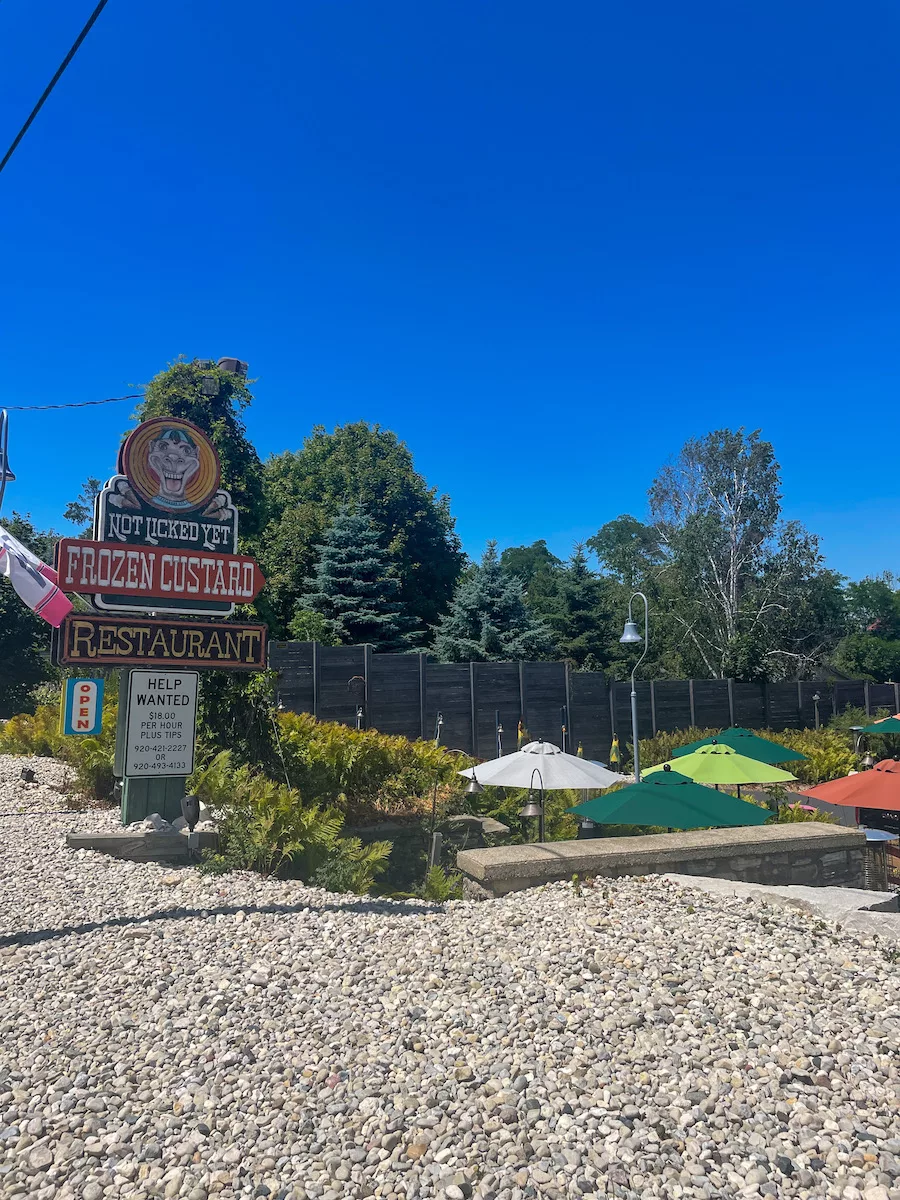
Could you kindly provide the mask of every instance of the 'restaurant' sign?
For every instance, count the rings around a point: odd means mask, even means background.
[[[53,639],[53,662],[59,666],[182,667],[228,670],[260,671],[266,668],[266,626],[221,622],[111,617],[95,614],[68,614]]]
[[[144,608],[166,608],[172,611],[193,613],[198,600],[224,601],[231,604],[252,602],[263,587],[265,580],[255,560],[249,557],[148,546],[136,546],[62,538],[58,545],[57,568],[60,589],[90,596],[99,593],[109,596],[168,601],[164,604],[144,604]]]
[[[126,439],[119,454],[119,473],[108,481],[97,500],[94,536],[99,543],[179,550],[189,557],[204,554],[237,555],[238,515],[228,492],[220,489],[220,465],[217,451],[205,432],[186,420],[162,416],[141,423]],[[157,597],[153,608],[200,615],[228,616],[232,614],[236,598],[198,593],[186,599],[168,593]],[[146,593],[108,588],[100,582],[92,600],[97,609],[128,612],[146,609]]]

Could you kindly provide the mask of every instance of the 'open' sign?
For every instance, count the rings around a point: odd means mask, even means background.
[[[98,735],[102,727],[102,707],[104,684],[103,678],[69,678],[65,682],[62,698],[61,717],[61,733],[65,735]]]

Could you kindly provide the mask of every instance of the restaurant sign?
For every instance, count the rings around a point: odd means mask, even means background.
[[[251,603],[260,592],[265,580],[255,560],[246,556],[188,551],[157,546],[135,546],[66,538],[58,542],[57,567],[59,585],[63,590],[90,596],[101,592],[107,596],[169,602],[164,604],[144,604],[143,608],[164,608],[177,612],[194,613],[197,600],[222,600],[231,603]]]
[[[178,667],[224,670],[260,671],[266,668],[266,625],[163,619],[148,617],[126,618],[74,613],[68,615],[53,636],[52,660],[57,666]]]
[[[232,557],[237,554],[238,516],[228,492],[220,489],[221,473],[217,450],[204,431],[182,418],[158,417],[142,422],[125,440],[119,454],[118,473],[107,482],[96,502],[94,540],[105,545],[138,546],[180,551],[188,557],[215,554]],[[221,616],[232,615],[235,601],[242,602],[244,597],[184,595],[166,593],[155,598],[154,610]],[[137,611],[147,608],[146,593],[113,588],[98,580],[92,603],[100,610]]]

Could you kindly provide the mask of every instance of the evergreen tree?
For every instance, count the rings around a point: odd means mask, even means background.
[[[369,644],[382,651],[401,650],[409,648],[411,623],[398,600],[400,585],[392,571],[390,556],[380,545],[378,530],[361,506],[342,507],[327,532],[314,576],[307,581],[309,590],[300,600],[294,624],[297,633],[311,628],[310,616],[314,614],[320,618],[325,629],[338,644]]]
[[[566,568],[558,573],[557,591],[553,609],[547,613],[547,620],[554,634],[561,656],[580,668],[601,669],[609,662],[609,646],[614,633],[608,583],[590,570],[583,544],[577,544]]]
[[[552,638],[546,626],[530,612],[526,604],[521,580],[503,569],[497,556],[496,541],[488,544],[480,565],[470,568],[458,584],[450,608],[435,628],[434,650],[440,660],[448,662],[469,661],[495,661],[545,658],[553,654]]]

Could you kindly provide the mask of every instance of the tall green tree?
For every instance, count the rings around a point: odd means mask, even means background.
[[[498,661],[522,659],[541,659],[554,656],[553,639],[546,625],[530,611],[527,605],[521,580],[503,569],[500,563],[495,542],[489,542],[480,564],[469,569],[460,580],[448,612],[441,618],[435,630],[434,651],[442,662],[474,661]]]
[[[658,474],[649,491],[651,522],[646,525],[628,516],[604,526],[590,543],[608,571],[625,586],[647,592],[656,615],[649,668],[660,673],[750,679],[802,676],[835,647],[842,631],[841,577],[825,568],[816,538],[795,522],[782,522],[780,470],[771,445],[757,432],[722,429],[686,443],[679,455]]]
[[[37,616],[25,605],[6,578],[0,578],[0,719],[34,709],[29,697],[31,688],[54,675],[49,663],[49,655],[51,627]],[[14,537],[48,564],[52,564],[55,534],[38,532],[28,516],[14,512],[11,519],[3,524]]]
[[[218,452],[222,469],[222,486],[228,490],[239,513],[239,533],[251,544],[265,522],[263,470],[258,454],[247,436],[243,415],[253,398],[246,380],[234,374],[193,361],[178,360],[151,379],[135,415],[140,421],[161,416],[178,417],[192,422],[209,435]]]
[[[380,651],[397,651],[409,648],[412,623],[399,602],[399,587],[388,552],[379,543],[378,531],[361,506],[343,506],[327,531],[314,575],[309,582],[309,591],[299,600],[299,618],[314,614],[321,618],[335,642],[346,644],[369,644]]]
[[[541,539],[529,545],[508,547],[500,554],[500,563],[503,569],[521,579],[529,605],[539,616],[546,616],[557,609],[559,589],[565,563],[548,549],[545,539]]]
[[[614,628],[609,583],[595,574],[590,568],[583,544],[576,544],[566,569],[559,573],[555,607],[545,615],[560,656],[579,668],[598,670],[608,666],[610,659],[610,645]]]
[[[337,510],[344,504],[361,503],[379,530],[379,543],[396,565],[400,601],[413,618],[431,627],[450,602],[464,559],[447,498],[438,494],[415,469],[411,452],[393,433],[362,421],[336,428],[332,434],[317,426],[299,451],[276,455],[265,464],[265,489],[270,520],[261,542],[260,555],[267,579],[276,629],[287,627],[314,568],[318,549]]]

